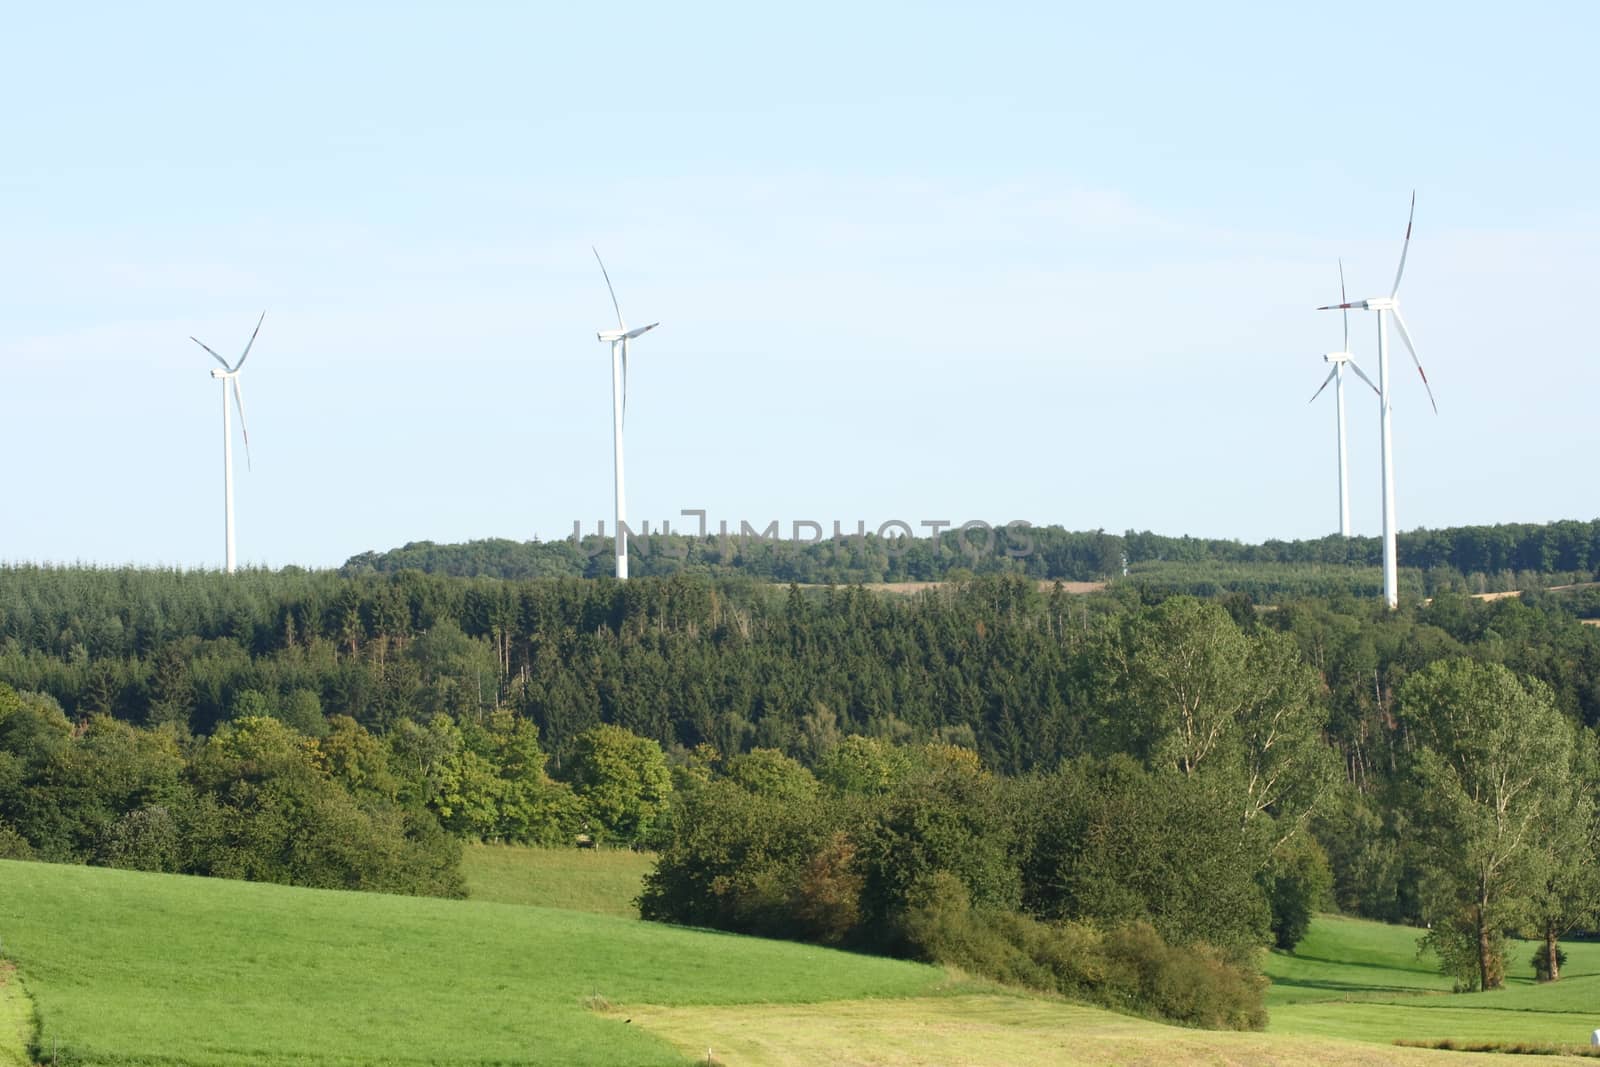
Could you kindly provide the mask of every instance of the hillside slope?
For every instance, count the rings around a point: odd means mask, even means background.
[[[685,930],[611,917],[520,906],[358,894],[89,868],[0,861],[0,936],[37,1003],[46,1046],[58,1040],[65,1063],[183,1065],[433,1063],[676,1064],[682,1060],[664,1041],[588,1005],[593,997],[617,1004],[699,1004],[808,1001],[832,997],[900,996],[930,991],[946,980],[936,968],[791,944]]]
[[[0,937],[38,1003],[45,1049],[58,1048],[61,1064],[219,1067],[248,1064],[682,1064],[712,1060],[725,1065],[998,1065],[1205,1062],[1232,1064],[1501,1064],[1505,1059],[1413,1050],[1328,1037],[1316,1016],[1289,1022],[1288,1033],[1215,1033],[1169,1027],[1092,1008],[951,979],[935,968],[790,944],[660,926],[636,920],[527,906],[393,897],[0,860]],[[1306,983],[1339,981],[1318,968],[1360,966],[1361,961],[1294,960]],[[1410,932],[1361,923],[1355,934],[1393,950]],[[1337,953],[1341,927],[1321,919],[1318,934]],[[1315,1000],[1277,1010],[1367,1008]],[[1583,963],[1570,989],[1576,997],[1595,970]],[[1368,962],[1384,977],[1406,961]],[[1417,969],[1419,984],[1436,980]]]

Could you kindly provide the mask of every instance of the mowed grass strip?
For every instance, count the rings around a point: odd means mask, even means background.
[[[655,855],[627,850],[595,849],[545,849],[522,846],[482,844],[465,846],[462,865],[470,899],[568,909],[633,918],[638,916],[636,903],[644,878],[654,866]]]
[[[895,1000],[871,1000],[811,1005],[722,1006],[630,1009],[633,1022],[669,1039],[687,1056],[732,1067],[827,1067],[870,1064],[876,1067],[1022,1067],[1120,1064],[1165,1067],[1174,1064],[1279,1065],[1298,1067],[1385,1067],[1392,1064],[1420,1067],[1509,1066],[1506,1056],[1419,1050],[1307,1036],[1205,1031],[1177,1028],[1049,998],[990,993]],[[1540,1058],[1540,1064],[1589,1062],[1568,1057]]]
[[[683,1058],[666,1042],[614,1012],[593,1012],[584,1003],[595,993],[612,1004],[701,1005],[915,995],[941,986],[946,976],[936,968],[791,944],[688,930],[574,911],[314,890],[93,868],[0,861],[0,934],[38,1008],[46,1046],[59,1041],[63,1064],[682,1064]]]
[[[1398,1039],[1544,1043],[1585,1046],[1593,1030],[1600,1026],[1600,945],[1576,942],[1563,945],[1569,959],[1559,983],[1535,983],[1529,963],[1535,944],[1517,940],[1510,945],[1508,988],[1486,993],[1451,994],[1452,981],[1439,973],[1433,957],[1417,958],[1416,943],[1423,931],[1359,920],[1323,916],[1315,920],[1310,933],[1293,954],[1271,953],[1265,967],[1274,984],[1268,994],[1270,1031],[1385,1042]]]

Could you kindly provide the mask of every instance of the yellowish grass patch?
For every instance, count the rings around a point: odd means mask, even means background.
[[[873,999],[803,1005],[754,1005],[666,1008],[619,1005],[616,1012],[665,1039],[694,1060],[734,1067],[983,1067],[1122,1064],[1161,1067],[1174,1063],[1295,1067],[1412,1065],[1440,1067],[1491,1064],[1508,1067],[1504,1056],[1431,1051],[1297,1035],[1200,1031],[1167,1026],[1061,1001],[997,992],[897,999]],[[1586,1062],[1566,1057],[1540,1057],[1541,1064]]]

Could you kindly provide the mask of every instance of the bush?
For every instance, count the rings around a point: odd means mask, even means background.
[[[1136,1010],[1152,1013],[1171,1021],[1199,1027],[1235,1029],[1264,1029],[1267,1019],[1264,1003],[1265,979],[1225,960],[1217,950],[1200,942],[1179,947],[1166,944],[1152,926],[1138,922],[1109,933],[1105,942],[1105,953],[1110,971],[1109,987],[1128,996]]]
[[[19,832],[0,818],[0,859],[25,860],[30,860],[34,858],[34,853],[30,844]]]
[[[171,873],[181,870],[181,844],[179,827],[168,808],[157,804],[126,813],[107,829],[94,858],[101,865],[126,869]]]
[[[790,895],[790,905],[797,921],[811,932],[812,938],[824,944],[842,944],[851,937],[861,921],[860,900],[864,879],[856,867],[855,846],[843,831],[836,831],[803,867]]]
[[[1000,982],[1093,999],[1105,976],[1099,936],[1092,928],[1074,923],[1044,923],[1010,911],[981,911],[973,909],[965,885],[950,872],[939,872],[914,891],[912,902],[900,920],[902,936],[918,957],[930,962],[953,965]]]
[[[1111,1008],[1192,1026],[1233,1029],[1260,1029],[1265,1026],[1264,979],[1242,965],[1228,962],[1217,950],[1202,944],[1169,946],[1149,923],[1135,922],[1102,934],[1090,925],[1068,921],[1046,923],[1011,911],[976,911],[960,879],[941,871],[919,887],[901,920],[901,934],[924,960],[951,965],[998,981],[1091,1001]]]
[[[859,925],[861,888],[853,845],[845,835],[838,806],[817,800],[807,804],[755,793],[725,778],[680,799],[672,821],[673,835],[646,879],[639,903],[643,918],[730,930],[734,932],[840,943]]]
[[[341,786],[321,764],[318,745],[274,718],[250,718],[222,726],[197,754],[188,771],[199,796],[179,817],[184,872],[306,886],[459,897],[466,895],[459,869],[460,842],[446,836],[431,814],[374,796],[357,797]]]
[[[1536,950],[1530,960],[1537,982],[1548,982],[1551,977],[1546,947],[1541,944]],[[1556,961],[1558,969],[1566,967],[1567,956],[1564,950],[1558,946],[1556,950]]]
[[[1019,873],[1011,850],[1016,838],[999,782],[978,764],[975,753],[947,746],[930,745],[914,751],[918,765],[886,795],[857,799],[864,811],[851,824],[864,880],[862,902],[866,933],[891,952],[905,949],[882,938],[893,929],[893,922],[941,871],[959,879],[977,909],[1003,910],[1017,907],[1021,894]]]

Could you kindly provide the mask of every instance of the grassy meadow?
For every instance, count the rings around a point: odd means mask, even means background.
[[[1417,959],[1418,930],[1359,920],[1320,916],[1294,954],[1271,953],[1265,969],[1274,982],[1269,991],[1270,1031],[1387,1042],[1398,1039],[1515,1042],[1587,1045],[1592,1031],[1600,1027],[1600,944],[1574,942],[1563,945],[1568,957],[1561,982],[1536,984],[1528,962],[1535,948],[1532,942],[1514,942],[1510,951],[1507,988],[1486,993],[1450,994],[1451,980],[1440,975],[1432,958]]]
[[[635,903],[644,877],[654,865],[654,855],[622,849],[540,849],[517,845],[473,844],[464,848],[462,866],[470,899],[500,903],[530,905],[636,918],[638,913]]]
[[[635,1021],[671,1038],[685,1052],[709,1046],[727,1051],[726,1063],[816,1065],[862,1063],[893,1065],[957,1064],[1164,1064],[1178,1062],[1242,1064],[1410,1064],[1517,1063],[1503,1056],[1411,1049],[1394,1046],[1395,1039],[1481,1041],[1582,1046],[1600,1021],[1600,944],[1567,944],[1569,963],[1562,982],[1543,986],[1519,975],[1500,993],[1455,995],[1433,959],[1416,955],[1417,930],[1323,915],[1294,954],[1273,952],[1267,958],[1271,1020],[1266,1034],[1224,1033],[1179,1029],[1058,1000],[1006,991],[958,991],[942,997],[791,1005],[730,1005],[647,1008],[635,1012]],[[1513,973],[1532,954],[1533,945],[1519,942],[1513,947]],[[1594,1061],[1542,1056],[1535,1063]]]
[[[58,1041],[63,1064],[243,1065],[248,1064],[679,1064],[684,1058],[665,1040],[625,1021],[625,1013],[592,1010],[592,996],[613,1004],[700,1005],[913,995],[940,988],[947,977],[935,968],[796,945],[679,929],[606,916],[522,906],[335,892],[84,867],[0,861],[0,935],[37,1005],[46,1050]]]
[[[1292,953],[1273,951],[1266,958],[1264,968],[1272,982],[1267,1001],[1275,1015],[1286,1006],[1383,995],[1451,992],[1453,981],[1442,974],[1433,955],[1419,956],[1416,941],[1423,931],[1359,919],[1322,914],[1314,919],[1309,932]]]
[[[1501,993],[1454,995],[1429,960],[1416,958],[1414,930],[1334,917],[1319,918],[1297,953],[1269,955],[1271,1022],[1268,1033],[1220,1033],[1177,1028],[950,976],[935,968],[790,944],[661,926],[623,917],[649,860],[629,852],[545,852],[487,847],[469,849],[467,869],[476,900],[454,901],[334,892],[83,867],[0,862],[0,938],[37,1006],[44,1048],[58,1047],[62,1064],[106,1065],[619,1064],[705,1063],[771,1065],[877,1064],[891,1066],[1209,1062],[1235,1064],[1506,1064],[1498,1057],[1398,1048],[1394,1038],[1582,1043],[1600,1019],[1600,945],[1569,945],[1568,977],[1553,987],[1518,978]],[[27,1062],[16,1034],[31,1029],[33,1007],[0,963],[0,1067]],[[508,902],[572,902],[575,911]],[[1518,944],[1514,964],[1532,951]]]
[[[1416,944],[1421,931],[1357,919],[1321,915],[1295,953],[1272,952],[1266,959],[1271,1034],[1359,1040],[1387,1045],[1380,1058],[1396,1054],[1394,1039],[1582,1043],[1600,1023],[1600,944],[1566,944],[1569,960],[1561,983],[1541,986],[1533,982],[1527,962],[1534,945],[1517,942],[1512,951],[1510,989],[1488,994],[1450,995],[1452,986],[1431,955],[1419,957]],[[1013,1044],[1022,1060],[1026,1049],[1049,1056],[1052,1031],[1071,1022],[1077,1045],[1086,1040],[1085,1020],[1099,1017],[1092,1046],[1103,1052],[1174,1040],[1169,1029],[1028,996],[980,996],[852,1005],[847,1012],[838,1005],[675,1007],[650,1011],[642,1021],[691,1047],[696,1033],[709,1027],[721,1045],[744,1048],[760,1063],[763,1048],[779,1063],[778,1048],[796,1037],[798,1029],[836,1033],[836,1044],[817,1043],[835,1053],[850,1042],[867,1040],[866,1028],[878,1035],[879,1052],[887,1054],[892,1016],[921,1034],[956,1025],[982,1047]],[[463,864],[473,898],[568,908],[635,917],[634,899],[652,858],[627,851],[544,850],[513,846],[469,846]],[[1230,1046],[1231,1037],[1182,1038]],[[962,1039],[949,1034],[940,1041],[947,1050]]]

